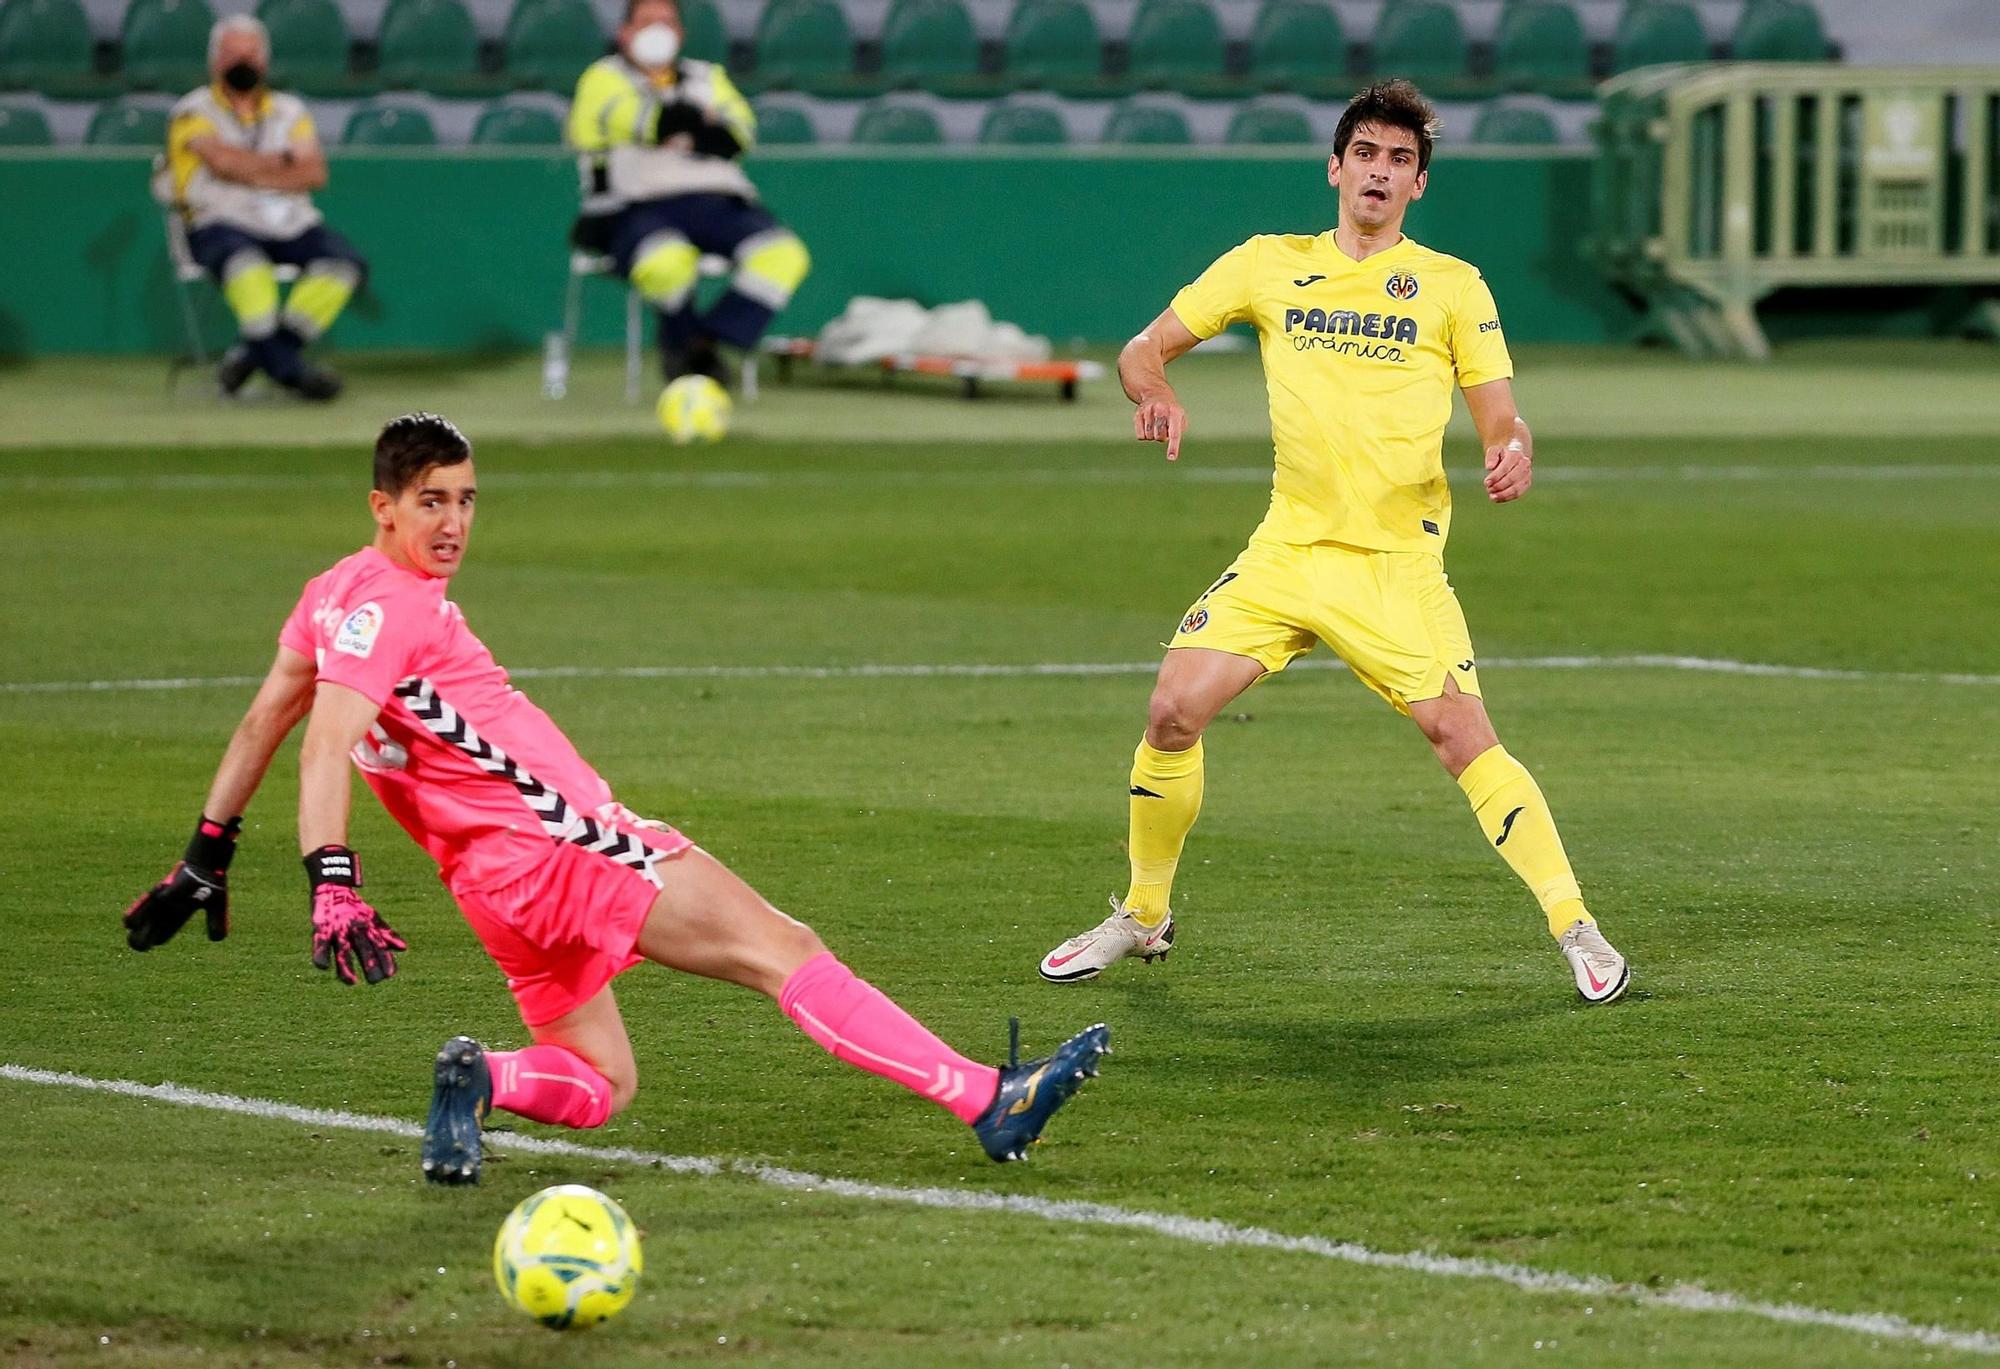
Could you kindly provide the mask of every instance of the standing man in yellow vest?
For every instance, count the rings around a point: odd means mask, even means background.
[[[692,373],[724,379],[717,343],[751,350],[809,272],[806,245],[762,206],[739,160],[755,142],[755,114],[720,65],[681,57],[683,26],[676,0],[629,0],[615,55],[596,61],[580,77],[568,123],[568,141],[582,156],[584,200],[577,245],[604,252],[658,310],[665,380]],[[728,257],[734,266],[728,290],[709,309],[696,310],[694,296],[703,254]]]
[[[311,117],[298,97],[268,89],[269,38],[261,22],[241,14],[216,23],[209,40],[210,84],[187,94],[174,107],[168,133],[168,167],[174,202],[187,221],[189,253],[216,279],[238,323],[241,341],[225,355],[217,376],[224,393],[233,395],[259,370],[307,400],[330,400],[341,391],[337,374],[304,358],[303,349],[328,329],[363,280],[367,264],[345,239],[325,226],[309,195],[327,184],[327,166]],[[275,267],[281,263],[301,270],[281,310]]]

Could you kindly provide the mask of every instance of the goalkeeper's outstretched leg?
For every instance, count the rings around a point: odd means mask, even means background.
[[[809,927],[774,908],[728,868],[699,848],[684,846],[655,867],[661,887],[634,941],[632,953],[661,965],[749,987],[771,998],[805,1033],[837,1059],[890,1080],[942,1107],[975,1130],[983,1148],[996,1162],[1022,1159],[1055,1113],[1096,1070],[1109,1045],[1109,1029],[1100,1024],[1077,1034],[1047,1058],[997,1068],[962,1056],[832,954]],[[435,1090],[423,1155],[426,1177],[437,1183],[476,1182],[480,1165],[479,1128],[493,1109],[576,1128],[598,1127],[629,1103],[638,1088],[637,1066],[612,987],[606,982],[578,1007],[530,1027],[535,1044],[515,1052],[488,1051],[462,1036],[446,1044],[436,1060]],[[551,998],[521,992],[523,975],[510,973],[525,1017]],[[547,988],[562,976],[544,973]]]

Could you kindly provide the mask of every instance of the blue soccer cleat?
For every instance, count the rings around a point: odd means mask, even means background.
[[[1080,1088],[1085,1079],[1097,1076],[1099,1059],[1109,1052],[1109,1027],[1100,1023],[1077,1033],[1047,1058],[1001,1067],[996,1099],[972,1126],[988,1156],[998,1163],[1024,1159],[1029,1146],[1038,1142],[1049,1119]]]
[[[481,1127],[491,1107],[492,1085],[484,1048],[474,1039],[460,1035],[445,1043],[435,1058],[433,1099],[423,1138],[421,1161],[426,1181],[443,1184],[477,1184],[482,1162]]]

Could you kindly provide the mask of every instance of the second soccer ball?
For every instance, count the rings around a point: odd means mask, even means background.
[[[661,391],[655,410],[662,427],[676,444],[719,441],[728,431],[733,411],[733,401],[725,388],[711,377],[704,375],[687,375],[675,379]]]

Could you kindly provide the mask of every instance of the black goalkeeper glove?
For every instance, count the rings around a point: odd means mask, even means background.
[[[183,857],[166,878],[129,906],[122,916],[130,949],[143,952],[172,939],[198,908],[205,913],[208,939],[219,942],[229,934],[226,871],[234,855],[241,824],[240,816],[220,825],[203,815]]]

